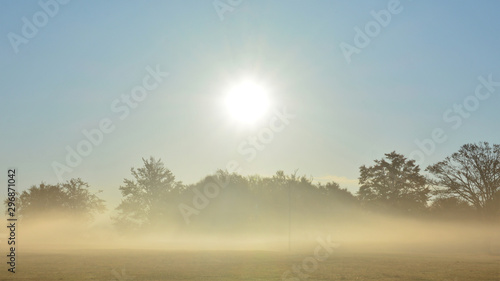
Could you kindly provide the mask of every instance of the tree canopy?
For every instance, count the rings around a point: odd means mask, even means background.
[[[359,180],[360,188],[358,192],[358,198],[363,202],[365,206],[374,207],[378,209],[395,210],[406,212],[412,212],[423,209],[426,207],[430,192],[426,178],[420,174],[420,167],[416,165],[414,160],[410,160],[394,151],[390,153],[385,154],[385,159],[375,160],[375,165],[367,167],[364,165],[360,167],[360,175]]]

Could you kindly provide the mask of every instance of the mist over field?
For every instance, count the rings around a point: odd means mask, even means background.
[[[96,223],[90,226],[86,226],[72,220],[53,218],[40,219],[29,224],[19,223],[19,241],[21,249],[30,251],[76,249],[128,249],[187,250],[259,250],[288,251],[288,225],[283,218],[267,218],[272,227],[240,225],[229,226],[222,228],[199,229],[176,225],[154,230],[146,230],[131,234],[122,233],[109,227],[108,222]],[[331,237],[332,242],[338,243],[340,247],[347,248],[372,250],[376,249],[381,250],[419,251],[430,250],[435,252],[446,251],[481,253],[485,254],[494,253],[499,254],[500,246],[499,240],[500,226],[487,223],[468,221],[462,222],[456,221],[450,222],[407,219],[396,217],[351,212],[351,214],[343,214],[341,218],[322,220],[311,218],[302,222],[292,221],[292,250],[297,251],[306,250],[316,243],[316,239]]]

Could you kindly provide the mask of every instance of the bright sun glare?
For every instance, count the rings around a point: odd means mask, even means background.
[[[226,99],[226,105],[233,118],[244,123],[253,123],[265,114],[269,106],[269,101],[266,89],[259,85],[251,81],[245,81],[230,89]]]

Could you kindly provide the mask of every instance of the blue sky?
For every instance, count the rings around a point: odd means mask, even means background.
[[[42,0],[41,3],[58,3],[58,10],[27,42],[16,47],[10,42],[9,34],[23,35],[24,17],[33,24],[33,16],[43,10],[38,1],[0,1],[0,59],[1,129],[0,150],[2,170],[17,166],[22,189],[41,182],[54,183],[59,181],[53,168],[53,162],[64,164],[68,146],[75,148],[85,137],[81,131],[97,129],[102,119],[109,119],[115,128],[70,172],[64,173],[63,180],[80,177],[96,189],[104,189],[103,198],[113,202],[119,198],[118,187],[125,178],[130,178],[130,168],[141,166],[141,158],[152,156],[162,159],[180,181],[192,183],[233,161],[239,162],[242,174],[272,175],[278,170],[308,175],[322,181],[334,179],[355,192],[359,167],[395,150],[408,156],[419,148],[414,141],[431,138],[433,129],[441,129],[447,138],[422,160],[423,167],[441,160],[465,143],[483,141],[500,143],[499,120],[500,87],[475,105],[473,95],[480,82],[478,77],[500,81],[498,1],[273,1],[242,1],[223,14],[221,19],[212,1],[70,1],[66,4]],[[268,128],[273,110],[252,126],[235,123],[221,103],[228,86],[249,76],[268,88],[274,109],[290,111],[295,117],[249,160],[237,150],[244,141]],[[149,74],[147,67],[169,73],[123,120],[111,107],[114,101],[130,94]],[[397,5],[399,12],[371,38],[369,44],[347,60],[340,46],[343,42],[355,47],[356,26],[362,30],[375,19],[370,11],[388,10],[389,5]],[[453,121],[443,119],[443,114],[464,101],[472,102],[466,119],[453,111],[447,114]],[[463,121],[455,130],[457,117]],[[0,178],[6,181],[6,171]]]

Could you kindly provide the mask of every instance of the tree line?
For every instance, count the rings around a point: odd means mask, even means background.
[[[314,183],[312,178],[295,174],[286,175],[282,170],[269,178],[257,175],[245,176],[220,170],[193,184],[182,184],[159,158],[143,159],[143,167],[131,169],[131,179],[125,179],[119,189],[122,196],[121,202],[113,211],[112,219],[116,228],[121,231],[168,227],[230,231],[236,227],[240,229],[250,228],[271,229],[278,221],[283,222],[287,220],[287,216],[292,215],[294,220],[306,222],[312,218],[326,221],[348,215],[352,211],[381,213],[437,219],[499,220],[500,216],[500,145],[482,142],[474,144],[465,144],[456,152],[439,162],[425,168],[426,175],[415,162],[394,151],[377,160],[370,166],[363,165],[359,169],[359,190],[353,194],[335,182]],[[100,191],[91,193],[88,184],[80,179],[72,179],[66,182],[53,185],[42,183],[20,193],[16,204],[19,218],[26,221],[55,214],[87,222],[106,210],[105,202],[99,196]],[[200,198],[205,187],[224,181],[224,188],[210,198]],[[195,200],[205,200],[203,209],[193,209],[185,208]]]

